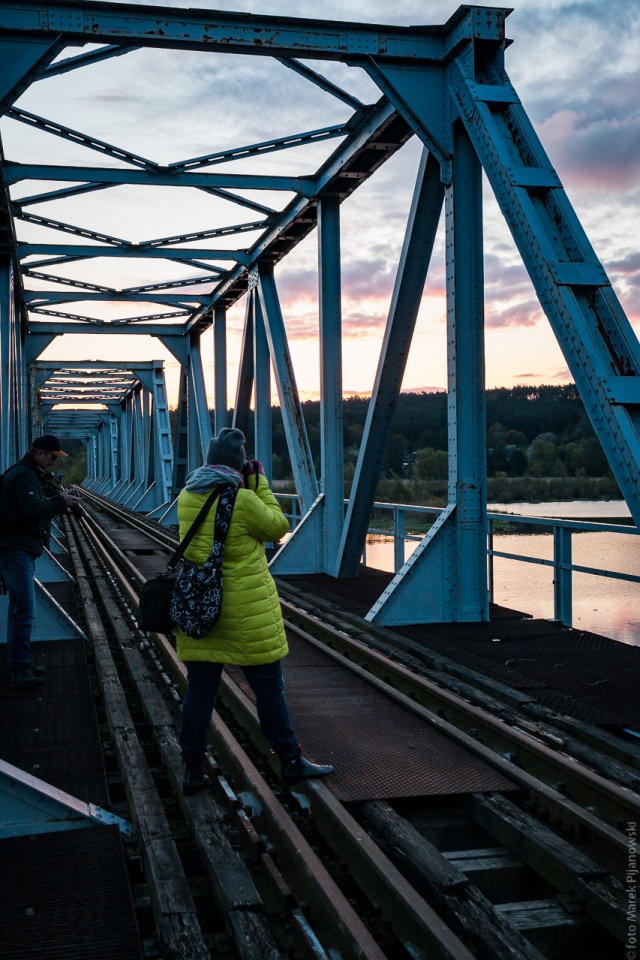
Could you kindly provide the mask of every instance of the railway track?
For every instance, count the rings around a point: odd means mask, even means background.
[[[287,629],[301,642],[324,651],[337,663],[502,773],[514,785],[509,791],[341,804],[326,783],[310,782],[285,791],[277,778],[276,764],[261,738],[253,705],[232,673],[225,673],[211,744],[214,791],[185,799],[180,788],[181,772],[176,725],[185,679],[170,637],[141,637],[133,619],[145,569],[160,570],[175,546],[175,532],[87,494],[85,519],[68,524],[75,570],[92,641],[109,734],[136,830],[148,891],[143,898],[153,914],[160,956],[211,956],[223,942],[240,957],[314,956],[370,957],[390,960],[419,957],[599,958],[620,955],[629,932],[627,875],[630,832],[639,819],[640,798],[635,791],[639,759],[633,746],[592,728],[581,739],[567,717],[557,724],[519,712],[506,693],[502,701],[445,668],[395,636],[300,595],[288,584],[280,584]],[[202,926],[203,915],[219,917],[214,931]]]

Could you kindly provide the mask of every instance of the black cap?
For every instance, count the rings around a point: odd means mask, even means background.
[[[222,428],[217,436],[210,440],[205,463],[227,465],[240,472],[246,460],[245,446],[245,435],[237,428]]]
[[[57,457],[64,458],[68,457],[68,454],[61,450],[61,445],[59,439],[53,435],[45,435],[35,439],[32,444],[33,448],[47,452],[52,453]]]

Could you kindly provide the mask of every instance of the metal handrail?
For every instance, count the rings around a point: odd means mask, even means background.
[[[550,517],[539,517],[499,512],[487,511],[487,549],[490,599],[493,600],[494,586],[493,559],[497,557],[514,561],[552,567],[554,571],[554,619],[568,626],[572,626],[572,577],[575,572],[635,583],[640,583],[640,576],[589,566],[578,565],[572,562],[572,537],[573,533],[594,532],[639,536],[640,530],[636,526],[565,519]],[[551,560],[498,550],[494,549],[494,524],[499,521],[523,525],[551,528],[554,546],[554,554]],[[376,502],[373,508],[393,512],[393,531],[369,527],[368,533],[393,538],[394,554],[394,572],[398,571],[404,564],[405,541],[421,541],[425,535],[406,534],[405,529],[405,515],[420,513],[438,516],[444,508],[405,504]],[[291,520],[292,531],[301,519],[297,494],[274,494],[278,500],[291,500],[292,512],[285,515]]]

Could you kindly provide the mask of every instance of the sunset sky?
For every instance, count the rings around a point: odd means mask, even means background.
[[[637,234],[640,217],[640,3],[623,0],[513,0],[506,33],[514,42],[506,52],[506,68],[637,333],[640,328],[640,253]],[[339,122],[350,115],[346,106],[269,58],[143,50],[36,84],[19,100],[18,106],[165,164]],[[346,201],[341,208],[343,283],[343,382],[346,395],[371,391],[420,151],[415,138]],[[486,368],[488,386],[569,382],[567,367],[490,191],[485,189]],[[61,201],[31,208],[35,212],[136,241],[255,219],[251,211],[205,197],[199,191],[125,187],[95,193],[92,200]],[[318,395],[317,239],[313,232],[275,271],[302,400]],[[402,25],[444,23],[459,5],[445,0],[323,0],[322,4],[299,0],[185,1],[158,6],[197,7],[275,15],[306,16]],[[403,389],[442,388],[446,382],[446,348],[443,229],[441,225],[405,377]],[[44,359],[166,359],[170,401],[175,402],[178,369],[174,358],[152,337],[60,336],[46,351]],[[57,163],[71,161],[94,166],[112,165],[98,155],[6,119],[1,124],[7,159]],[[190,276],[193,271],[178,264],[118,260],[107,264],[108,275],[83,262],[65,268],[66,275],[124,286]],[[311,174],[338,144],[331,140],[215,170],[298,175]],[[365,102],[377,101],[380,93],[359,69],[315,61],[310,65]],[[233,403],[244,304],[240,301],[229,313],[229,403]],[[208,394],[213,400],[211,332],[202,337]],[[21,224],[20,239],[53,241],[57,236],[44,228]],[[90,305],[94,316],[128,316],[131,308]],[[228,246],[249,246],[255,235],[230,239]],[[263,203],[282,205],[282,198],[260,195]],[[23,185],[14,195],[34,193],[32,183]]]

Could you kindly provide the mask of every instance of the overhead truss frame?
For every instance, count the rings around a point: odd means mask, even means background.
[[[483,246],[480,174],[484,168],[636,523],[640,520],[640,350],[635,336],[505,71],[506,8],[463,6],[442,26],[401,27],[73,0],[47,2],[0,0],[0,107],[8,118],[98,153],[119,166],[34,164],[3,157],[0,208],[0,347],[6,365],[2,383],[2,431],[7,450],[16,452],[28,429],[19,402],[27,393],[29,375],[45,347],[61,333],[146,333],[159,338],[180,363],[179,451],[170,469],[166,450],[167,416],[149,462],[134,466],[149,412],[136,405],[145,386],[159,409],[166,408],[163,379],[155,363],[135,387],[96,367],[91,394],[70,378],[61,393],[59,379],[42,386],[49,424],[63,424],[61,412],[82,396],[99,397],[108,413],[124,402],[117,392],[124,387],[132,401],[119,434],[109,413],[111,480],[97,479],[98,452],[93,453],[95,485],[144,509],[173,520],[172,498],[188,471],[200,461],[211,433],[200,343],[201,333],[214,325],[215,430],[226,424],[226,313],[243,296],[246,312],[233,423],[246,429],[253,394],[256,453],[270,465],[270,375],[274,374],[304,519],[271,563],[275,573],[323,572],[333,576],[354,576],[358,568],[442,208],[446,224],[450,502],[424,541],[369,612],[369,618],[384,623],[487,619]],[[16,102],[30,84],[146,47],[272,57],[350,108],[348,121],[180,160],[167,166],[21,108]],[[356,472],[345,516],[341,432],[340,205],[415,134],[425,149],[419,170]],[[36,212],[38,205],[87,195],[120,185],[192,188],[251,211],[251,220],[135,242]],[[312,459],[274,273],[274,266],[317,227],[322,445],[319,477]],[[188,277],[119,288],[72,278],[57,269],[91,258],[179,261],[194,271]],[[340,141],[315,173],[292,176],[219,172],[217,165],[332,139]],[[362,68],[381,92],[376,103],[365,104],[307,64],[325,60]],[[76,310],[73,304],[131,303],[132,315],[108,321]],[[40,243],[20,239],[23,223],[59,233],[56,242]],[[279,209],[245,194],[246,189],[285,197]],[[54,184],[28,196],[17,196],[15,187],[26,182]],[[163,502],[146,487],[139,498],[141,475],[162,487]],[[103,47],[59,59],[66,49],[86,43]],[[215,241],[238,237],[235,249]],[[152,312],[134,312],[140,303],[152,306]]]

